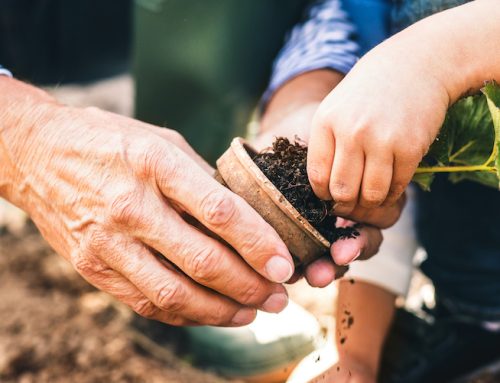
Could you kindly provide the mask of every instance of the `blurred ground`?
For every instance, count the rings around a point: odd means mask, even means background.
[[[96,290],[81,278],[73,269],[69,263],[52,251],[31,223],[22,224],[23,216],[17,209],[13,210],[0,199],[0,205],[10,227],[0,230],[0,383],[102,383],[134,382],[205,383],[225,383],[224,379],[198,370],[176,355],[184,355],[182,334],[178,329],[165,326],[154,326],[154,333],[150,339],[137,330],[147,328],[146,320],[138,317],[129,309],[106,294]],[[302,281],[290,287],[291,296],[316,315],[325,329],[333,324],[332,317],[335,288],[321,289],[312,289]]]
[[[75,273],[69,264],[50,249],[34,228],[29,227],[19,236],[4,233],[0,238],[0,382],[43,383],[159,382],[200,383],[225,381],[214,376],[197,371],[175,356],[177,338],[173,335],[171,348],[159,348],[130,326],[135,317],[130,310],[103,293],[96,291]]]

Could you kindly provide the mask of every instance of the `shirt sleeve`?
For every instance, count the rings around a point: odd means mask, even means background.
[[[392,227],[383,231],[384,238],[379,253],[374,256],[370,259],[365,261],[357,261],[350,264],[350,268],[347,276],[362,281],[374,284],[378,286],[386,289],[399,296],[406,296],[408,292],[414,268],[413,263],[414,257],[418,247],[417,239],[414,221],[415,209],[415,194],[413,189],[409,188],[407,192],[408,198],[405,208],[398,222]]]
[[[355,28],[353,23],[349,20],[346,12],[342,9],[340,0],[317,0],[307,9],[305,21],[295,26],[290,33],[274,64],[270,84],[262,99],[262,105],[265,105],[275,91],[282,85],[299,74],[318,69],[332,69],[345,74],[351,69],[358,60],[359,46],[354,40]]]
[[[5,75],[11,77],[12,77],[12,73],[8,70],[4,68],[0,65],[0,75]]]

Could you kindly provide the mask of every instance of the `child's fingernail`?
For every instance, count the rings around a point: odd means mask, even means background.
[[[349,205],[344,203],[338,202],[334,204],[333,208],[336,215],[345,215],[349,214],[352,210],[352,207]]]
[[[355,241],[351,240],[341,241],[335,242],[332,248],[332,255],[334,260],[337,265],[346,265],[352,262],[358,258],[362,253],[362,249],[359,248],[359,244]]]
[[[354,261],[358,258],[359,258],[362,252],[362,251],[363,250],[359,249],[354,257],[353,257],[352,261]]]
[[[349,263],[353,262],[357,259],[358,259],[361,254],[361,249],[360,249],[355,253],[357,254],[353,257],[351,259],[349,262],[346,263]]]

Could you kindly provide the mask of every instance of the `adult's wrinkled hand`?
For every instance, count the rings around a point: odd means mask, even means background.
[[[288,250],[275,231],[242,199],[217,183],[211,176],[211,168],[192,150],[178,133],[93,108],[79,109],[61,105],[39,90],[12,79],[0,78],[0,162],[0,195],[26,210],[51,246],[61,255],[71,262],[77,271],[94,286],[111,294],[143,316],[176,325],[199,324],[239,326],[253,321],[257,308],[276,313],[286,306],[287,294],[281,283],[289,279],[293,272],[293,263]]]

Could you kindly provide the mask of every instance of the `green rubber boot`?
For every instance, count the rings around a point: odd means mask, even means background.
[[[190,345],[190,352],[194,356],[195,362],[226,377],[242,379],[251,382],[265,383],[284,382],[298,363],[307,355],[315,350],[322,342],[321,330],[318,322],[314,316],[296,304],[291,301],[287,308],[281,314],[270,314],[259,311],[256,319],[252,324],[238,328],[196,327],[184,329],[189,333]]]

